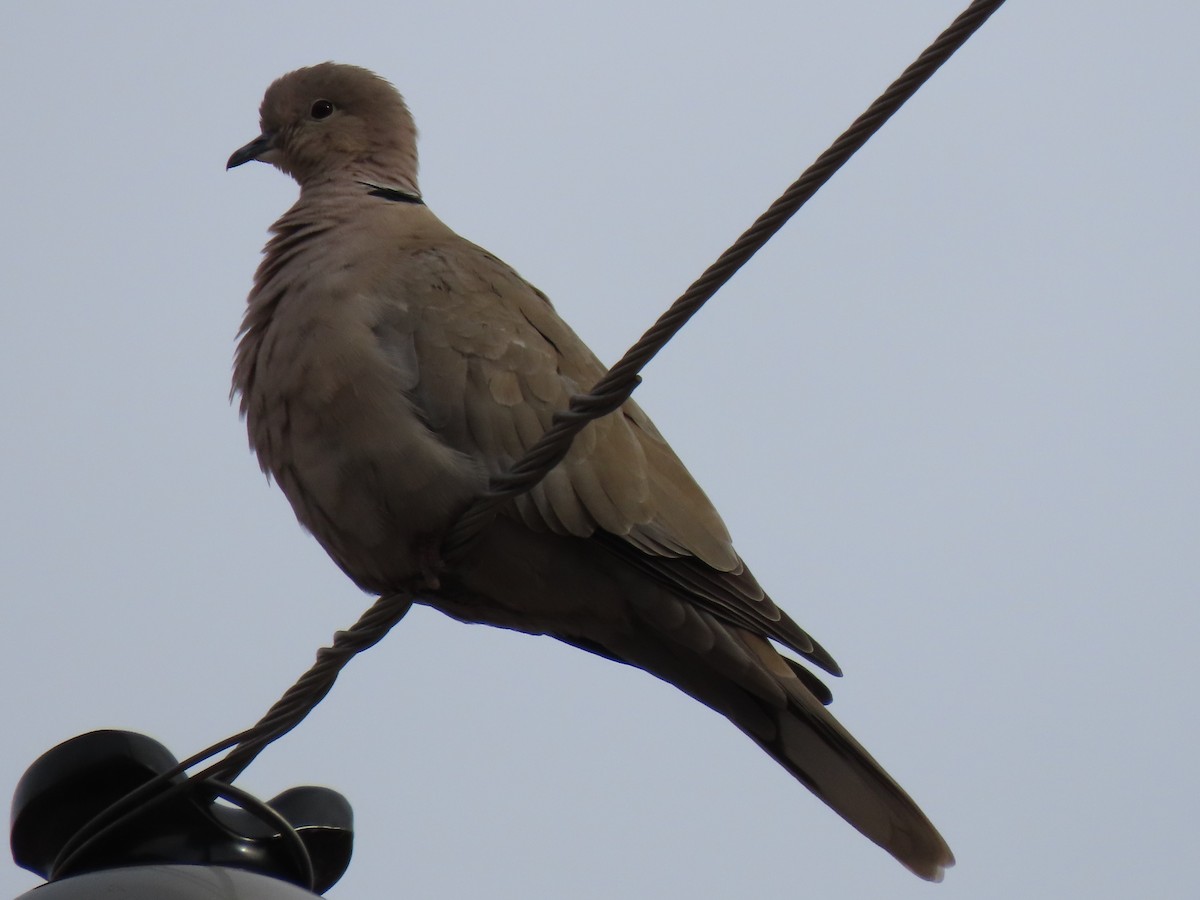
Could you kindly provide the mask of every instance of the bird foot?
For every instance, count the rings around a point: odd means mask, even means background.
[[[417,547],[417,558],[420,574],[420,582],[423,589],[436,592],[441,586],[439,573],[444,570],[445,566],[440,554],[440,541],[432,537],[419,539]]]

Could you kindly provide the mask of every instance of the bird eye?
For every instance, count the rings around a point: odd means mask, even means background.
[[[320,120],[329,117],[335,110],[334,104],[330,101],[321,99],[314,102],[310,111],[312,118]]]

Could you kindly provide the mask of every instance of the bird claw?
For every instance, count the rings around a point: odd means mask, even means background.
[[[440,552],[440,542],[431,537],[427,537],[420,540],[417,547],[417,556],[420,575],[420,585],[424,590],[435,591],[441,587],[439,573],[445,570],[445,565]]]

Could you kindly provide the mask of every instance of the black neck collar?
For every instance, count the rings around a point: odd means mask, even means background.
[[[382,198],[388,201],[422,205],[424,201],[419,194],[394,188],[383,187],[366,182],[359,182],[364,186],[369,188],[368,195]]]

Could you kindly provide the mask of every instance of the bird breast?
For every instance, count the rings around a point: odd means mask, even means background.
[[[468,500],[485,487],[485,477],[476,461],[450,447],[432,431],[410,392],[420,376],[404,299],[382,285],[393,280],[372,256],[354,253],[353,234],[340,241],[334,227],[306,246],[270,247],[259,274],[267,273],[251,297],[237,368],[250,440],[263,468],[279,483],[300,521],[360,586],[374,592],[396,587],[417,576],[428,553]],[[287,266],[271,268],[271,252],[288,252]]]

